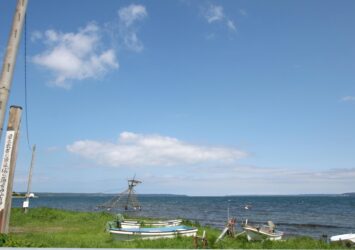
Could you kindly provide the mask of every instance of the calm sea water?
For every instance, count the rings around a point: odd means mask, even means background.
[[[239,222],[248,218],[248,221],[258,224],[266,223],[268,220],[272,220],[276,225],[279,230],[284,231],[286,235],[290,236],[295,235],[306,235],[318,238],[323,234],[330,236],[333,235],[355,232],[355,197],[345,196],[250,196],[228,197],[196,197],[174,196],[143,196],[138,198],[142,207],[142,211],[133,213],[137,216],[163,218],[183,218],[198,221],[200,224],[213,226],[219,228],[223,228],[227,219],[227,211],[229,206],[229,212],[231,217],[236,217]],[[54,195],[42,194],[40,198],[31,200],[31,207],[48,207],[79,211],[97,211],[96,206],[105,202],[114,196],[86,195]],[[13,199],[13,207],[22,207],[22,199]],[[251,204],[251,209],[245,210],[245,204]]]

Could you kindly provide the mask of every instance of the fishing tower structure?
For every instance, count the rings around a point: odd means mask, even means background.
[[[99,208],[104,208],[108,210],[123,209],[126,211],[131,210],[135,211],[139,210],[140,212],[141,208],[141,207],[136,196],[135,187],[142,182],[134,178],[129,180],[128,181],[128,188],[117,196],[105,203],[99,206]]]

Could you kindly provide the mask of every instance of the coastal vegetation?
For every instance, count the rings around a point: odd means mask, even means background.
[[[12,194],[12,198],[13,197],[17,198],[18,197],[22,198],[26,196],[25,195],[24,193],[13,192]]]
[[[28,213],[24,214],[20,208],[13,208],[10,223],[10,233],[7,235],[0,235],[0,246],[11,247],[49,247],[104,248],[177,248],[182,249],[195,248],[193,239],[190,237],[178,237],[174,239],[119,241],[113,240],[109,234],[105,229],[106,223],[114,218],[114,215],[104,212],[79,212],[45,208],[38,208],[30,209]],[[196,223],[184,220],[184,224],[193,225],[199,228],[199,236],[205,229],[208,242],[208,248],[224,248],[281,249],[332,249],[347,248],[347,246],[342,244],[329,244],[323,241],[314,239],[307,237],[296,237],[281,241],[248,242],[245,236],[241,236],[235,239],[227,237],[215,244],[215,242],[221,231],[210,227],[203,227]]]

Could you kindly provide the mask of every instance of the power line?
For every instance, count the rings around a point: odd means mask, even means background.
[[[29,138],[29,134],[28,117],[28,102],[27,79],[27,14],[25,15],[24,26],[24,76],[25,94],[25,117],[26,129],[26,133],[27,143],[29,150],[31,150],[31,146]]]

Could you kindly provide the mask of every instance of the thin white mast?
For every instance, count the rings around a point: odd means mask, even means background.
[[[26,199],[23,203],[24,212],[26,213],[28,212],[29,204],[31,189],[32,176],[33,168],[35,160],[35,156],[36,146],[35,144],[32,148],[32,156],[30,168],[28,179],[27,191],[26,195]]]

